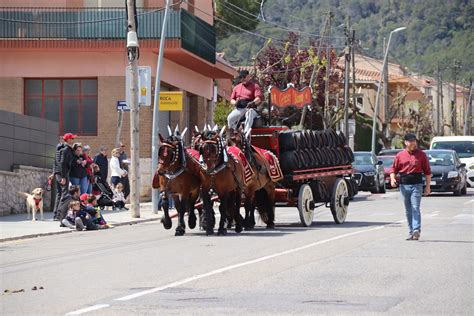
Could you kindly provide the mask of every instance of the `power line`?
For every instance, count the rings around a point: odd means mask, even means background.
[[[301,45],[293,44],[287,41],[280,39],[278,39],[267,36],[257,33],[246,30],[240,27],[226,21],[225,20],[210,14],[198,8],[190,3],[187,4],[203,14],[213,18],[242,32],[258,37],[268,40],[275,41],[294,47],[311,48],[318,48],[317,46],[305,45]],[[346,46],[331,46],[331,48],[343,48]],[[328,48],[326,47],[320,47],[323,48]]]
[[[126,19],[124,14],[123,16],[105,19],[95,20],[72,21],[40,21],[22,20],[3,18],[0,17],[0,21],[15,23],[36,24],[42,24],[49,25],[47,24],[58,25],[68,25],[83,24],[98,23],[107,22]],[[162,11],[165,8],[160,8],[155,10],[139,13],[135,14],[138,16],[146,15]],[[169,6],[175,6],[182,3],[179,2]],[[7,10],[2,12],[8,12]],[[55,12],[61,12],[60,10]],[[63,11],[66,12],[68,11]]]
[[[288,32],[298,33],[308,35],[314,37],[321,38],[321,35],[307,32],[286,27],[272,21],[264,20],[263,20],[258,16],[251,13],[229,2],[226,1],[221,3],[227,8],[233,12],[250,20],[254,20],[247,17],[234,11],[229,7],[226,5],[229,5],[242,12],[246,13],[246,14],[255,18],[258,20],[268,24],[275,26],[275,27],[285,31]],[[340,39],[345,37],[332,37],[330,38]]]

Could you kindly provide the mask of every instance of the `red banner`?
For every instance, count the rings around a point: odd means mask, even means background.
[[[291,87],[281,90],[275,87],[270,88],[271,100],[271,104],[280,107],[286,107],[290,106],[303,107],[312,103],[312,95],[310,87],[306,87],[301,90]]]

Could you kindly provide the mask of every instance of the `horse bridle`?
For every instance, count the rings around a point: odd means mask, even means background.
[[[167,143],[162,143],[162,145],[161,146],[169,148],[173,150],[172,153],[173,155],[172,160],[169,164],[169,167],[177,163],[180,156],[180,146],[183,150],[183,151],[181,155],[181,164],[179,169],[174,172],[165,172],[161,175],[163,175],[169,180],[168,182],[174,179],[183,173],[186,169],[186,156],[184,152],[184,145],[182,140],[180,140],[178,145],[174,145]],[[164,161],[160,158],[159,162],[164,164]]]
[[[215,175],[220,172],[227,167],[228,161],[228,156],[227,151],[220,138],[217,139],[219,140],[206,140],[201,143],[201,149],[202,149],[204,145],[213,146],[217,148],[217,154],[215,158],[211,159],[216,160],[220,159],[221,155],[223,156],[222,163],[221,163],[216,167],[212,170],[208,170],[207,165],[204,163],[201,165],[205,171],[208,175]]]

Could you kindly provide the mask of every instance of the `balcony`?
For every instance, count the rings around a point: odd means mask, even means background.
[[[123,49],[127,30],[126,13],[124,8],[0,8],[0,48],[39,49],[63,48],[78,49]],[[183,9],[170,11],[167,30],[167,35],[165,56],[170,55],[172,60],[180,61],[184,50],[197,56],[210,63],[215,65],[216,39],[214,27]],[[138,18],[138,34],[141,48],[158,49],[164,12],[161,8],[137,8]],[[180,53],[174,55],[172,51]]]

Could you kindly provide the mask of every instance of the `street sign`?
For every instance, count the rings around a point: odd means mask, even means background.
[[[139,88],[138,86],[139,91],[138,96],[138,104],[142,106],[151,106],[151,67],[147,66],[138,66],[138,82]],[[127,104],[130,104],[129,100],[130,100],[130,69],[128,65],[126,68],[126,73],[125,77],[126,83],[126,98]]]
[[[160,93],[159,108],[160,111],[182,111],[183,103],[183,92],[181,91],[161,91]]]
[[[126,111],[130,111],[131,110],[129,106],[126,103],[126,101],[117,101],[117,111],[122,111],[122,112]]]

